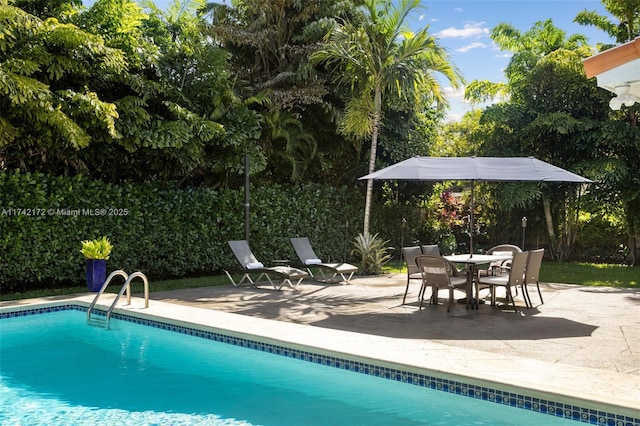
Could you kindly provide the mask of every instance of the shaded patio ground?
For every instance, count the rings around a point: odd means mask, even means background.
[[[464,304],[456,304],[448,314],[444,291],[440,293],[440,306],[426,305],[419,311],[417,300],[418,283],[411,283],[406,305],[401,305],[406,283],[404,274],[371,277],[355,277],[350,284],[326,284],[306,279],[296,290],[286,287],[277,292],[269,285],[237,288],[231,285],[150,293],[151,299],[254,317],[400,339],[427,340],[450,346],[516,356],[549,362],[614,371],[620,373],[640,376],[640,291],[636,289],[623,289],[557,284],[540,284],[545,304],[541,305],[535,287],[529,290],[534,306],[527,310],[521,297],[516,297],[516,301],[522,309],[520,313],[491,307],[487,302],[477,310],[467,310]]]

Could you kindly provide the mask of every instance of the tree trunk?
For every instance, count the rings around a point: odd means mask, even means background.
[[[553,261],[557,258],[557,248],[556,237],[554,229],[553,220],[549,198],[543,194],[543,204],[548,233],[549,239],[549,253]]]
[[[558,258],[563,260],[567,259],[570,254],[570,243],[571,235],[573,231],[573,224],[568,215],[569,208],[567,200],[565,198],[564,205],[564,219],[561,223],[561,235],[559,247],[559,251]]]
[[[640,265],[640,218],[639,214],[640,210],[640,196],[638,198],[630,201],[626,201],[624,205],[624,209],[627,226],[628,243],[631,266]]]
[[[568,260],[572,259],[574,253],[575,241],[576,241],[579,228],[579,212],[580,208],[579,203],[579,192],[575,192],[572,196],[577,198],[575,202],[567,196],[567,200],[565,202],[565,227],[560,256],[560,259],[564,260]]]
[[[374,111],[372,119],[372,130],[371,143],[368,174],[375,172],[375,163],[377,152],[377,143],[381,114],[381,102],[382,92],[380,88],[376,88],[374,95]],[[369,179],[367,183],[364,218],[363,235],[368,236],[369,232],[370,216],[372,199],[373,185],[373,180]]]
[[[629,230],[628,237],[629,255],[631,262],[631,266],[634,266],[640,264],[637,260],[638,255],[640,247],[637,246],[640,244],[640,239],[638,235],[633,235]]]

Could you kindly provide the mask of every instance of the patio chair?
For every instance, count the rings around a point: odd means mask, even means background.
[[[479,286],[486,286],[491,288],[491,303],[495,308],[496,302],[496,287],[500,286],[505,287],[506,293],[506,299],[507,305],[511,302],[515,311],[518,312],[518,311],[511,288],[514,287],[521,286],[523,290],[523,298],[525,293],[524,282],[525,270],[529,253],[525,251],[526,252],[518,252],[514,253],[511,266],[508,275],[502,275],[483,277],[479,277]],[[525,304],[528,304],[525,299]]]
[[[238,287],[247,283],[252,286],[256,286],[260,279],[264,276],[275,289],[279,290],[286,284],[295,289],[309,274],[303,270],[286,266],[264,267],[263,263],[258,261],[252,252],[248,243],[245,239],[227,242],[242,267],[244,276],[236,283],[228,271],[224,271],[234,286]],[[249,274],[260,273],[258,279],[254,281]],[[278,277],[277,281],[272,280],[271,276]]]
[[[508,272],[509,266],[511,264],[511,260],[500,260],[502,261],[492,262],[486,270],[482,270],[488,275],[494,275],[502,273]],[[522,252],[521,248],[515,245],[507,244],[503,244],[492,247],[487,250],[486,254],[491,254],[500,255],[509,253],[514,254],[512,253]]]
[[[532,303],[529,295],[527,286],[530,284],[535,283],[539,294],[541,304],[544,304],[539,285],[539,274],[544,254],[544,249],[538,249],[536,250],[531,250],[528,257],[527,262],[524,283],[524,294],[527,301],[529,307],[532,307]]]
[[[422,309],[426,288],[431,286],[432,292],[430,300],[430,304],[438,304],[438,292],[440,288],[449,290],[449,303],[446,311],[449,312],[454,300],[454,289],[467,287],[467,278],[458,276],[456,267],[449,261],[439,256],[423,255],[418,255],[415,259],[416,265],[420,272],[422,279],[422,285],[420,291],[420,309]]]
[[[440,256],[441,256],[440,250],[438,245],[422,245],[421,247],[421,251],[423,255]]]
[[[319,273],[323,278],[318,281],[329,282],[333,282],[335,278],[339,276],[343,282],[349,283],[354,273],[358,271],[358,267],[347,263],[325,263],[316,255],[307,237],[300,237],[296,238],[290,238],[291,243],[300,261],[309,273],[311,277],[315,278],[311,270],[312,267],[318,268]],[[325,271],[329,272],[331,276],[327,278]]]
[[[422,251],[420,246],[412,246],[410,247],[403,247],[402,250],[403,257],[406,263],[407,271],[407,282],[405,292],[403,298],[402,305],[405,304],[409,286],[411,280],[422,280],[422,276],[419,269],[415,262],[416,256],[422,255]]]

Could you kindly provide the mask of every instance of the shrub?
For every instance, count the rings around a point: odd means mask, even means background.
[[[86,240],[81,242],[81,252],[84,256],[87,259],[108,260],[113,247],[112,245],[106,236],[101,237],[103,238],[92,240]]]
[[[151,184],[125,184],[118,186],[80,177],[55,177],[37,173],[1,172],[0,180],[0,291],[7,292],[17,287],[58,286],[62,284],[81,284],[84,280],[84,261],[77,249],[81,241],[106,235],[117,249],[109,256],[108,269],[122,269],[129,273],[140,270],[150,277],[191,276],[215,273],[224,268],[236,268],[235,261],[227,245],[227,240],[244,239],[244,203],[242,190],[215,191],[207,188],[161,189]],[[354,236],[344,225],[347,218],[360,217],[364,198],[352,189],[312,185],[258,187],[252,189],[251,212],[251,245],[256,255],[267,262],[279,258],[296,259],[288,239],[294,236],[308,236],[324,258],[346,260],[345,243]]]
[[[382,273],[382,267],[391,259],[391,255],[389,255],[387,251],[394,248],[388,246],[390,240],[382,240],[377,234],[373,235],[369,234],[359,234],[356,238],[353,244],[355,247],[352,252],[358,255],[361,260],[361,267],[359,273],[363,275],[376,275]]]

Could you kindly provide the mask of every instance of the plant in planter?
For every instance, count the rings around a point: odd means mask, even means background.
[[[113,247],[107,237],[103,236],[102,238],[91,240],[86,240],[81,242],[82,247],[80,251],[85,256],[86,262],[86,274],[88,290],[94,292],[98,292],[104,283],[106,276],[106,261],[108,259]]]

